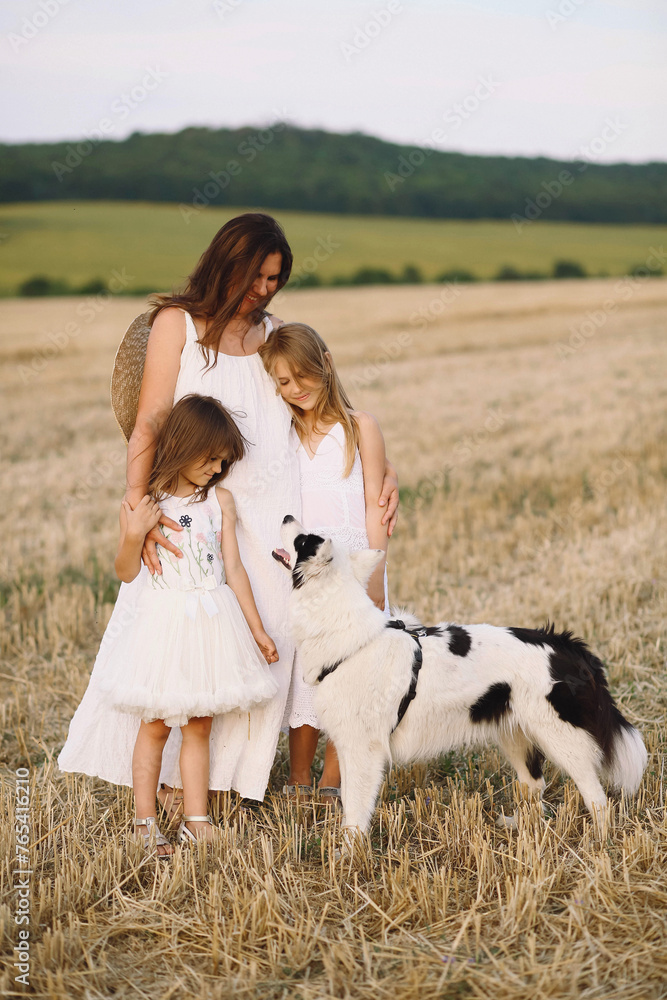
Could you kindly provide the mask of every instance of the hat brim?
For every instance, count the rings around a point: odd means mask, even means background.
[[[127,443],[132,433],[136,420],[139,396],[143,377],[147,343],[151,330],[151,312],[147,311],[134,319],[125,334],[115,356],[110,388],[112,411]]]

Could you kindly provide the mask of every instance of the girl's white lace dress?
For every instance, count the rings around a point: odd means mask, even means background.
[[[166,528],[165,533],[183,553],[182,559],[165,551],[161,559],[163,574],[145,577],[136,600],[136,618],[119,636],[108,659],[100,687],[110,708],[137,715],[147,723],[161,718],[170,727],[184,725],[192,717],[214,716],[238,708],[246,710],[273,697],[279,688],[252,635],[234,592],[227,586],[220,547],[222,513],[214,487],[205,499],[191,503],[192,498],[166,497],[159,503],[164,512],[184,528],[180,533]]]
[[[186,338],[173,402],[192,392],[216,397],[230,410],[249,444],[248,453],[232,470],[222,484],[232,492],[237,508],[237,531],[240,552],[264,626],[277,645],[280,660],[270,668],[279,690],[269,703],[246,710],[237,709],[214,717],[211,738],[210,788],[222,790],[233,788],[244,796],[261,800],[264,796],[274,756],[290,682],[294,652],[287,625],[287,604],[291,583],[289,575],[270,555],[280,538],[280,528],[284,515],[302,516],[296,453],[289,443],[291,417],[257,354],[242,356],[218,355],[216,366],[207,370],[191,317],[186,312]],[[136,598],[148,572],[144,566],[138,578],[130,584],[122,584],[110,623],[105,632],[86,693],[70,724],[68,739],[58,759],[60,769],[95,775],[114,783],[132,785],[131,758],[139,723],[138,716],[109,708],[101,688],[107,662],[121,633],[137,617]],[[160,781],[181,787],[178,759],[181,738],[179,729],[173,729],[165,747]],[[266,336],[272,331],[271,320],[265,318]]]
[[[349,476],[345,478],[345,437],[342,425],[337,422],[320,442],[313,457],[308,454],[293,427],[290,436],[291,445],[297,455],[300,479],[302,511],[301,523],[307,530],[342,543],[350,550],[369,548],[366,526],[366,513],[362,464],[358,450]],[[287,705],[284,724],[292,728],[308,725],[319,730],[320,726],[313,706],[312,687],[304,682],[297,653]],[[388,608],[387,582],[385,574],[385,607]]]

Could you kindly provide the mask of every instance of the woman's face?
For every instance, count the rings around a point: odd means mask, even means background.
[[[305,377],[293,372],[283,359],[277,359],[274,370],[274,376],[277,382],[281,396],[287,403],[303,410],[312,410],[316,405],[323,390],[323,383],[317,379]]]
[[[244,316],[251,312],[264,300],[271,298],[276,293],[282,265],[282,255],[278,251],[267,255],[261,266],[260,271],[251,287],[244,297],[238,311],[240,315]]]

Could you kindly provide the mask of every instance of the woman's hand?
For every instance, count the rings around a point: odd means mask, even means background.
[[[161,532],[156,525],[146,536],[142,551],[142,559],[151,574],[162,575],[162,567],[157,552],[157,544],[176,555],[177,558],[183,558],[183,554],[178,547]],[[159,523],[175,531],[183,531],[182,526],[165,515],[161,515]]]
[[[371,577],[367,590],[368,595],[373,602],[380,610],[385,611],[384,571],[380,580],[375,580]]]
[[[387,507],[381,520],[381,524],[385,525],[388,521],[387,534],[390,538],[397,523],[398,515],[399,496],[397,472],[391,462],[387,458],[381,493],[378,503],[382,507]]]
[[[276,646],[272,638],[264,631],[257,630],[253,635],[258,646],[267,663],[270,664],[278,661],[279,657]]]

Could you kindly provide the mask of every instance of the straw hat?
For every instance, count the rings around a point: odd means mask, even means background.
[[[151,331],[150,312],[145,312],[133,320],[123,338],[115,357],[110,386],[112,410],[126,441],[130,438],[135,425],[140,391],[143,375],[148,337]]]

